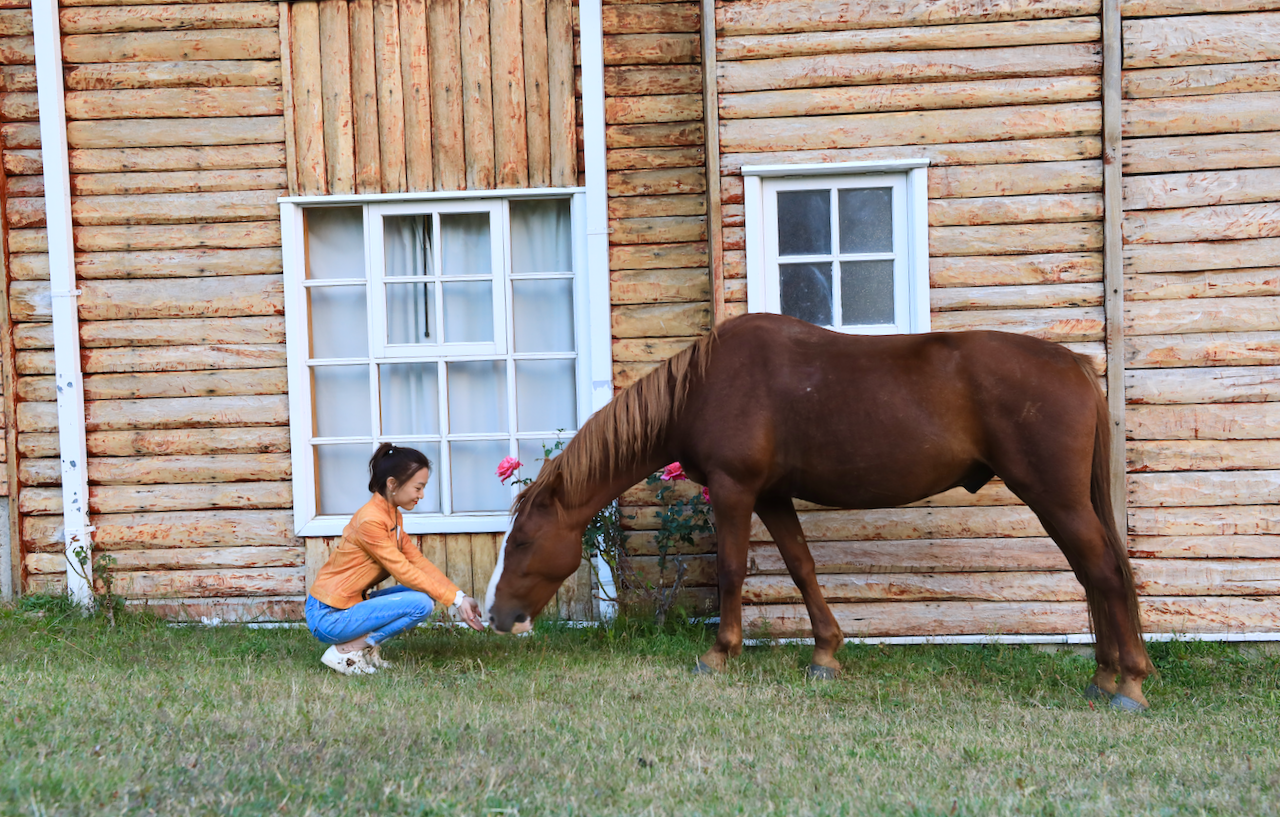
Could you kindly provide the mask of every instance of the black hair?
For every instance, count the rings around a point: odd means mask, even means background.
[[[376,449],[369,462],[370,477],[369,488],[370,492],[386,497],[388,479],[395,479],[398,486],[402,486],[420,470],[432,468],[432,463],[423,453],[415,449],[384,442]]]

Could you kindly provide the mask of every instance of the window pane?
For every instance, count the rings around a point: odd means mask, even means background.
[[[822,326],[832,326],[832,310],[833,306],[831,265],[827,263],[808,263],[804,264],[779,264],[781,307],[782,313]]]
[[[778,255],[828,254],[832,253],[830,205],[830,189],[823,190],[779,191],[776,195],[778,222]]]
[[[572,272],[572,258],[569,201],[564,199],[514,200],[510,202],[512,269],[516,273]]]
[[[571,360],[522,360],[516,362],[517,430],[522,432],[572,430],[577,428],[576,413],[575,362]]]
[[[315,445],[316,459],[317,493],[318,510],[319,514],[352,514],[369,500],[368,482],[369,478],[368,464],[372,453],[371,446],[367,444]]]
[[[425,486],[423,498],[413,510],[404,512],[408,514],[437,513],[441,511],[440,492],[441,480],[439,476],[440,460],[440,443],[432,441],[422,441],[418,442],[407,442],[406,446],[419,450],[432,462],[432,468],[427,485]]]
[[[361,207],[317,207],[305,209],[305,227],[307,235],[307,277],[314,280],[342,278],[364,279],[366,275],[364,263],[363,212]]]
[[[892,188],[858,188],[838,191],[838,200],[840,236],[840,249],[842,253],[893,252]]]
[[[438,333],[435,329],[435,289],[437,285],[429,282],[386,284],[387,342],[393,344],[433,344],[438,342]],[[490,325],[492,320],[490,306]]]
[[[569,352],[574,350],[573,301],[572,297],[573,283],[570,279],[512,281],[515,352]]]
[[[379,367],[381,406],[381,434],[386,435],[439,434],[438,363],[425,363],[384,364]]]
[[[312,368],[315,427],[312,434],[317,437],[373,436],[370,409],[370,391],[368,366],[357,366],[322,366]]]
[[[841,263],[841,276],[842,324],[846,326],[876,324],[892,324],[894,320],[894,260],[847,261]]]
[[[442,275],[492,275],[489,213],[481,213],[445,214],[440,215],[442,239]]]
[[[492,342],[494,338],[493,313],[493,286],[491,281],[477,282],[444,282],[443,287],[444,309],[444,342],[449,343],[476,342]]]
[[[384,218],[385,274],[392,277],[405,276],[420,276],[433,274],[430,241],[430,216],[391,216]]]
[[[501,483],[495,471],[502,459],[510,454],[508,440],[456,441],[450,445],[453,512],[496,511],[506,510],[512,502],[512,495],[508,486]]]
[[[466,361],[447,363],[449,418],[449,432],[458,434],[471,433],[504,433],[508,432],[507,395],[505,365],[504,361]]]
[[[307,291],[310,308],[311,328],[311,357],[316,358],[363,358],[368,356],[367,312],[365,286],[311,287]]]
[[[554,447],[556,440],[555,436],[551,435],[543,439],[518,441],[518,460],[523,464],[516,475],[518,478],[533,477],[537,476],[544,464],[545,449]],[[552,457],[557,456],[558,452],[553,450]],[[569,438],[565,437],[566,445]]]

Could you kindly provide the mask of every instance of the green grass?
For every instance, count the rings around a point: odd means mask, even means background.
[[[1090,658],[1018,647],[846,647],[841,656],[847,672],[834,683],[804,681],[804,647],[754,647],[720,678],[693,677],[687,670],[712,637],[702,626],[676,623],[660,632],[630,620],[596,631],[541,625],[531,638],[505,638],[444,628],[422,628],[386,646],[398,668],[378,676],[347,680],[319,665],[320,647],[305,630],[176,627],[130,615],[113,628],[53,603],[0,609],[0,815],[161,814],[597,815],[626,814],[864,815],[1279,814],[1280,805],[1280,655],[1213,644],[1152,645],[1160,675],[1147,683],[1152,714],[1135,718],[1092,707],[1078,695],[1093,669]]]

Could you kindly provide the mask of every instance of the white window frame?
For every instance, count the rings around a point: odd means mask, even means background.
[[[835,326],[835,331],[857,334],[888,334],[928,332],[930,328],[928,257],[928,215],[927,158],[883,161],[816,164],[743,166],[748,312],[781,313],[777,245],[776,192],[812,188],[893,186],[894,252],[885,256],[903,262],[895,265],[894,287],[895,317],[894,324]],[[838,299],[839,269],[833,269],[833,281]],[[836,258],[852,255],[869,258],[877,254],[837,254]],[[833,303],[833,317],[840,306]]]
[[[287,363],[288,368],[294,523],[295,535],[309,537],[340,536],[351,515],[319,515],[317,506],[310,365],[310,335],[306,290],[304,209],[321,206],[360,206],[380,215],[418,213],[425,205],[435,209],[487,209],[498,214],[501,228],[493,238],[503,260],[500,281],[494,280],[503,313],[495,317],[495,342],[465,352],[484,359],[503,358],[523,357],[510,350],[507,340],[513,337],[506,300],[511,281],[510,222],[506,214],[507,203],[514,199],[551,198],[569,199],[573,272],[575,353],[562,355],[576,357],[577,416],[580,427],[601,400],[591,372],[612,362],[608,336],[593,329],[600,323],[608,326],[608,293],[593,280],[601,272],[587,269],[587,190],[578,188],[446,192],[435,194],[378,194],[358,196],[281,197]],[[428,358],[436,361],[441,355],[382,348],[385,316],[380,313],[382,281],[372,266],[382,258],[379,242],[370,242],[371,219],[366,215],[366,278],[369,333],[369,357],[365,363],[375,372],[378,358],[404,362]],[[409,534],[505,532],[510,518],[506,508],[499,511],[443,515],[406,514],[404,527]],[[515,432],[515,390],[507,389],[512,456],[517,455],[519,441],[527,437],[541,439],[548,435]],[[526,463],[521,475],[531,475],[540,464]],[[441,427],[442,458],[447,456],[447,444]],[[452,348],[446,354],[450,361],[458,356]],[[380,399],[374,383],[372,400]],[[568,439],[576,429],[568,429],[563,438]],[[511,486],[513,499],[518,486]]]

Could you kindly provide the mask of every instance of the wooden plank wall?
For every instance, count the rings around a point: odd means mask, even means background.
[[[1273,632],[1280,628],[1280,529],[1275,524],[1280,508],[1280,302],[1280,3],[1250,0],[1228,4],[1171,0],[1127,0],[1124,5],[1123,135],[1126,379],[1131,552],[1138,557],[1139,579],[1177,583],[1177,593],[1203,593],[1199,602],[1216,613],[1213,622]],[[1228,620],[1226,610],[1248,608],[1239,621]]]
[[[304,195],[573,186],[578,183],[573,56],[574,14],[569,0],[302,0],[280,4],[283,23],[281,31],[291,77],[287,85],[290,104],[291,193]]]
[[[272,2],[188,3],[158,6],[72,0],[60,10],[86,410],[90,506],[95,551],[115,557],[115,591],[169,615],[206,615],[224,618],[300,617],[305,553],[292,530],[279,213],[276,198],[287,190],[278,7]],[[57,590],[64,580],[59,479],[47,271],[36,254],[12,263],[11,315],[16,323],[23,529],[29,590]],[[16,254],[42,252],[41,222],[35,213],[16,223],[40,199],[39,178],[23,176],[27,200],[10,198],[11,247]],[[21,143],[23,159],[35,163],[37,143]]]
[[[3,423],[4,494],[11,513],[9,530],[15,590],[22,591],[24,570],[17,501],[20,497],[17,400],[29,381],[16,379],[14,336],[27,337],[42,326],[24,321],[16,326],[10,319],[9,297],[13,288],[36,287],[41,295],[48,299],[49,285],[28,281],[36,272],[48,267],[43,228],[32,225],[44,222],[43,200],[38,197],[42,186],[42,167],[39,150],[38,109],[30,3],[14,0],[0,8],[0,66],[0,159],[0,173],[4,174],[0,200],[2,206],[4,311],[0,319],[0,391],[3,397],[0,419]],[[56,457],[56,433],[53,442]]]
[[[710,329],[712,313],[707,237],[706,163],[699,3],[692,2],[606,2],[603,8],[605,105],[610,237],[610,283],[615,389],[623,389]],[[622,497],[624,525],[636,531],[629,539],[634,555],[628,567],[644,580],[659,582],[658,555],[654,542],[656,493],[641,484]],[[683,602],[704,611],[715,607],[714,542],[706,543],[691,552]]]

